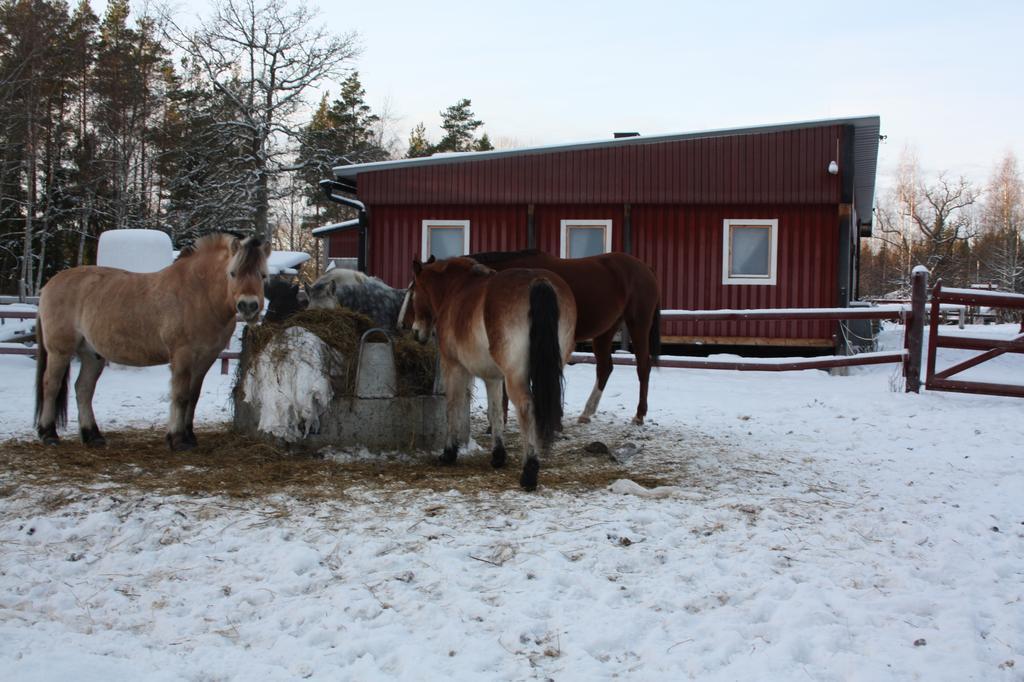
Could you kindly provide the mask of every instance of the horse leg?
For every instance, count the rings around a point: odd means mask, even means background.
[[[489,379],[485,380],[488,402],[488,416],[491,427],[493,442],[491,463],[494,468],[503,468],[506,463],[506,452],[503,441],[504,423],[504,416],[502,408],[502,399],[505,395],[504,390],[504,383],[502,379]]]
[[[596,411],[604,390],[613,368],[611,353],[612,349],[612,342],[617,329],[617,325],[600,336],[594,338],[592,344],[597,366],[595,385],[588,399],[583,412],[577,421],[580,423],[589,423]]]
[[[171,389],[170,393],[171,401],[167,435],[166,440],[171,450],[176,451],[189,450],[195,446],[186,438],[186,421],[190,400],[190,394],[191,374],[189,366],[189,358],[187,354],[181,353],[171,359]]]
[[[468,411],[470,384],[472,377],[464,367],[455,363],[443,363],[446,397],[447,434],[445,448],[439,460],[442,465],[454,465],[457,459],[459,444],[459,435],[462,431],[468,418]]]
[[[56,428],[58,414],[58,401],[62,402],[60,409],[62,416],[66,405],[66,397],[68,373],[72,355],[50,350],[46,355],[46,363],[42,378],[42,394],[41,407],[37,426],[39,438],[47,445],[55,445],[59,443],[59,439]]]
[[[649,379],[651,369],[650,338],[649,340],[650,329],[643,329],[638,320],[628,325],[632,340],[633,350],[636,360],[636,368],[639,381],[639,395],[637,411],[632,423],[642,425],[648,409],[647,403]]]
[[[505,424],[508,420],[509,404],[509,398],[507,390],[503,381],[502,388],[502,413]]]
[[[104,447],[107,443],[98,428],[92,406],[92,400],[97,382],[104,368],[105,360],[89,348],[83,348],[78,355],[81,365],[80,371],[75,384],[76,399],[78,407],[78,417],[82,442],[89,447]]]
[[[507,390],[503,383],[502,390],[502,414],[505,425],[508,421],[509,401]],[[490,416],[489,417],[489,424],[486,433],[489,434],[493,434],[493,429],[491,425]]]
[[[216,359],[216,357],[208,362],[199,363],[191,373],[189,388],[189,401],[185,418],[185,429],[184,440],[191,446],[199,445],[194,431],[194,415],[197,403],[200,396],[203,383],[206,375]]]
[[[539,438],[534,417],[532,396],[529,389],[529,383],[525,377],[513,378],[506,376],[506,386],[510,400],[514,404],[519,421],[521,437],[523,444],[522,459],[523,467],[519,484],[527,491],[536,490],[540,463],[538,454],[539,450]]]

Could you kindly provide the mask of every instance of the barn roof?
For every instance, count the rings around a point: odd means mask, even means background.
[[[351,219],[351,220],[324,225],[313,229],[311,234],[316,237],[326,237],[332,234],[349,230],[354,229],[359,227],[359,219]]]
[[[355,191],[359,175],[381,171],[453,166],[466,163],[593,150],[606,150],[681,142],[789,132],[850,125],[855,129],[854,150],[854,205],[861,222],[870,225],[874,195],[879,140],[880,120],[879,116],[863,116],[701,131],[682,133],[626,137],[585,142],[550,145],[516,149],[475,152],[435,154],[429,157],[338,166],[333,169],[335,177],[350,190]]]

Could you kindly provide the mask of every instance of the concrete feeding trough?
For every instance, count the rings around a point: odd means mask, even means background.
[[[435,365],[433,388],[428,395],[399,395],[400,374],[395,360],[395,343],[389,332],[372,328],[360,336],[355,363],[346,362],[347,358],[308,329],[292,325],[280,331],[256,354],[243,352],[234,396],[235,428],[241,432],[312,449],[327,447],[346,448],[364,448],[372,452],[381,452],[443,449],[446,431],[445,397],[439,371]]]

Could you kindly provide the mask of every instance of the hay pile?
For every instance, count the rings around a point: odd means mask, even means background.
[[[146,492],[200,497],[220,496],[239,499],[274,499],[281,494],[308,500],[342,500],[351,489],[371,489],[386,493],[404,493],[415,490],[442,492],[454,490],[470,496],[518,491],[518,433],[508,433],[509,465],[501,470],[492,469],[488,451],[460,455],[458,467],[438,466],[435,452],[413,457],[386,457],[342,462],[286,448],[215,426],[198,431],[199,447],[189,452],[169,452],[161,429],[106,431],[107,448],[90,448],[79,443],[72,433],[57,449],[34,441],[13,440],[0,442],[0,498],[30,489],[50,489],[47,505],[59,509],[83,492],[100,490],[107,494]],[[630,470],[606,458],[580,456],[579,442],[558,447],[542,464],[541,483],[543,489],[576,492],[602,490],[624,476],[648,488],[677,483],[677,479]],[[475,427],[480,432],[486,424],[479,420]]]
[[[281,334],[285,328],[295,326],[303,328],[314,334],[330,347],[340,353],[344,359],[342,372],[336,384],[338,394],[349,396],[354,395],[359,342],[365,332],[375,326],[368,316],[343,308],[328,310],[303,310],[280,324],[266,323],[248,329],[243,346],[243,359],[239,366],[240,373],[269,346],[271,341]],[[402,396],[431,395],[434,386],[437,351],[435,344],[420,344],[408,332],[393,336],[394,353],[397,379],[397,395]],[[282,344],[275,344],[276,353],[283,353]],[[276,363],[284,358],[274,357]]]

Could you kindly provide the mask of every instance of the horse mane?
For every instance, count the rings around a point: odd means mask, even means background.
[[[192,256],[198,252],[211,248],[227,247],[229,239],[247,240],[247,236],[241,233],[230,230],[218,230],[209,233],[187,244],[180,249],[177,261]],[[261,243],[256,238],[257,246]]]
[[[470,254],[467,257],[485,265],[495,263],[500,263],[525,257],[536,256],[542,253],[539,249],[533,248],[516,251],[495,251]]]
[[[240,245],[240,249],[236,256],[235,266],[239,275],[247,274],[255,270],[259,270],[263,257],[261,249],[263,243],[259,238],[253,237],[249,237],[244,239]],[[227,235],[221,235],[222,239]]]
[[[324,273],[317,282],[327,282],[333,280],[342,286],[359,285],[363,285],[377,280],[362,272],[343,268],[334,268]],[[342,280],[352,280],[347,282],[342,282]]]

